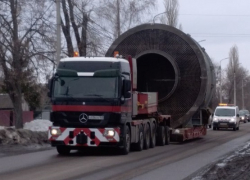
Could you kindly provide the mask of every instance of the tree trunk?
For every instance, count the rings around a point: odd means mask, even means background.
[[[14,104],[14,111],[15,123],[15,127],[18,129],[23,128],[23,120],[22,113],[23,115],[22,106],[22,94],[18,95],[18,97],[14,99],[13,104],[14,102],[13,106]]]
[[[86,50],[87,48],[87,29],[88,21],[88,17],[86,13],[83,13],[83,23],[82,21],[83,25],[82,23],[83,27],[82,28],[81,41],[78,47],[79,47],[80,56],[86,56],[87,54]]]
[[[117,37],[116,37],[117,39],[120,35],[121,34],[120,29],[120,4],[119,0],[117,0],[117,16],[116,25],[116,29]]]
[[[9,95],[12,101],[14,108],[14,115],[15,123],[14,123],[16,128],[18,129],[23,128],[23,120],[22,113],[23,115],[22,106],[22,97],[21,86],[20,82],[12,82],[11,85],[12,88],[11,89],[9,92]]]

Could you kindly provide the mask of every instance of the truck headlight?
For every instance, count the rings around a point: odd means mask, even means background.
[[[105,129],[104,134],[104,136],[113,137],[115,136],[115,130],[113,129]]]
[[[246,117],[242,117],[242,120],[246,119],[244,118]]]
[[[61,134],[61,130],[58,128],[52,128],[50,131],[51,135],[56,136],[62,135]]]
[[[218,122],[218,118],[214,118],[213,121],[214,122]]]

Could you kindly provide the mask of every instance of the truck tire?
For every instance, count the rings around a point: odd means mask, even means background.
[[[121,149],[121,154],[126,155],[130,152],[130,147],[131,141],[130,130],[128,126],[126,126],[125,129],[124,134],[123,147]]]
[[[150,132],[149,125],[146,123],[144,130],[144,149],[148,149],[150,145]]]
[[[134,150],[141,151],[143,150],[144,141],[144,137],[143,130],[142,126],[140,126],[139,131],[139,139],[137,143],[136,143],[134,147],[136,149]]]
[[[214,127],[213,126],[213,130],[216,130],[218,128]]]
[[[71,150],[69,147],[65,146],[58,146],[56,147],[57,149],[58,154],[63,155],[69,155],[70,154],[70,150]]]
[[[164,126],[160,126],[158,127],[157,138],[157,145],[162,146],[164,146],[166,141],[166,136],[164,135],[166,135]]]
[[[165,126],[165,145],[169,145],[170,141],[170,132],[169,127]]]
[[[152,130],[150,134],[150,148],[154,148],[156,144],[156,127],[154,123],[152,123]]]

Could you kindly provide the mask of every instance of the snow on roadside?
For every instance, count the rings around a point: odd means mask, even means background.
[[[48,127],[52,125],[52,124],[49,120],[41,119],[37,119],[39,120],[34,120],[30,122],[25,123],[24,125],[24,129],[27,129],[33,131],[48,131]]]
[[[34,120],[30,122],[24,124],[24,128],[22,129],[15,129],[15,127],[7,127],[1,126],[0,131],[0,145],[31,145],[40,144],[40,145],[48,143],[48,136],[47,138],[48,127],[52,125],[52,123],[48,120],[41,119],[37,120]]]
[[[207,179],[207,177],[206,175],[210,173],[211,175],[216,174],[221,171],[225,172],[225,168],[228,168],[226,167],[231,165],[229,164],[242,157],[246,157],[250,155],[250,140],[248,143],[247,141],[245,145],[238,148],[237,150],[227,157],[222,157],[216,164],[212,165],[211,165],[204,170],[205,171],[200,172],[197,176],[192,178],[191,180],[203,180]]]

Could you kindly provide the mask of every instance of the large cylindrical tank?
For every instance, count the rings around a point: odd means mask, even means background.
[[[113,56],[114,51],[119,51],[119,54],[124,56],[129,55],[137,59],[137,90],[143,92],[158,92],[159,104],[159,111],[163,114],[167,114],[172,116],[171,127],[176,128],[187,124],[197,111],[202,108],[206,109],[212,97],[215,86],[215,77],[212,63],[204,48],[203,48],[193,39],[190,36],[175,28],[164,24],[144,24],[129,30],[116,39],[107,51],[106,56]]]

